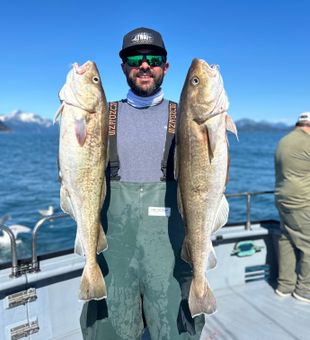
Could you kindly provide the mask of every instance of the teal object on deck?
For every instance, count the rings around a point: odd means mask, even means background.
[[[260,251],[264,247],[255,245],[254,241],[250,241],[252,240],[248,241],[241,241],[236,244],[234,249],[231,255],[235,255],[239,257],[251,256]]]

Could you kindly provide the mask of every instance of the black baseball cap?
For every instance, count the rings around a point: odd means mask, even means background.
[[[148,28],[141,27],[133,30],[128,33],[124,36],[123,41],[122,49],[119,53],[119,55],[123,60],[125,56],[133,55],[133,53],[145,50],[148,53],[159,53],[160,55],[167,56],[167,53],[161,34],[158,32]]]

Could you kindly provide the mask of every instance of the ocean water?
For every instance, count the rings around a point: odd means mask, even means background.
[[[47,209],[51,204],[54,208],[55,213],[60,213],[59,200],[59,188],[57,164],[58,144],[58,136],[54,134],[33,134],[11,133],[0,133],[0,167],[1,171],[0,192],[0,216],[9,215],[6,225],[10,226],[16,224],[27,226],[32,229],[42,217],[39,212],[40,209]],[[285,132],[239,132],[239,143],[233,134],[229,134],[230,153],[231,157],[230,170],[230,180],[227,186],[226,193],[269,191],[274,189],[274,168],[273,159],[276,145]],[[41,228],[37,236],[38,254],[44,254],[73,247],[76,228],[74,221],[70,217],[45,223]],[[278,215],[274,205],[273,195],[263,195],[252,198],[252,220],[263,219],[278,219]],[[246,217],[246,197],[228,199],[230,207],[229,223],[244,221]],[[21,240],[17,248],[19,258],[31,257],[31,233],[18,234],[17,238]],[[3,242],[0,231],[0,263],[10,261],[10,247]]]

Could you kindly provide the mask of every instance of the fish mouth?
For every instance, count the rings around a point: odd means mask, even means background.
[[[211,76],[214,77],[217,75],[218,71],[218,65],[216,64],[208,64],[205,60],[201,59],[199,59],[199,60],[207,73]]]
[[[74,69],[77,74],[82,75],[87,72],[91,64],[91,63],[92,62],[88,61],[83,64],[84,65],[79,65],[78,63],[74,63],[73,65]]]

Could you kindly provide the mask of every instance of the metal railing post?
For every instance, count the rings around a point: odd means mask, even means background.
[[[57,219],[59,218],[70,217],[70,215],[65,214],[61,214],[57,215],[55,214],[41,219],[37,222],[32,232],[32,270],[35,271],[40,271],[39,266],[37,254],[36,244],[36,240],[37,232],[46,221]]]
[[[251,228],[251,200],[252,196],[262,195],[269,194],[274,194],[274,191],[263,191],[259,192],[249,192],[233,193],[229,193],[224,195],[227,197],[241,197],[246,196],[246,217],[245,230],[250,230]]]
[[[19,268],[18,269],[17,255],[16,244],[16,240],[15,236],[10,228],[9,228],[3,224],[0,224],[0,230],[2,230],[8,234],[10,238],[11,251],[12,257],[12,271],[11,276],[13,277],[17,277]]]
[[[247,217],[246,218],[246,225],[245,229],[248,230],[252,229],[251,228],[251,194],[252,193],[248,192],[246,194],[247,203],[246,201],[246,210],[247,208],[246,213]]]

